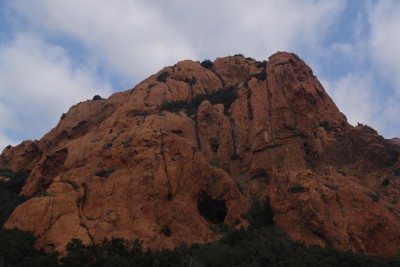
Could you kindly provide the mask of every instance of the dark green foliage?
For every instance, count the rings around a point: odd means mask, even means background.
[[[170,101],[172,102],[163,101],[160,107],[160,110],[166,110],[171,112],[175,112],[175,113],[180,111],[181,110],[186,108],[188,104],[186,101]]]
[[[143,251],[140,240],[130,241],[117,238],[105,240],[100,245],[85,245],[78,239],[73,239],[67,246],[68,255],[60,259],[60,266],[70,267],[131,266],[302,266],[306,267],[319,266],[343,266],[347,267],[360,266],[383,267],[400,266],[400,257],[373,257],[356,254],[350,252],[338,251],[331,248],[309,247],[297,242],[292,241],[283,231],[273,226],[264,226],[260,228],[251,227],[247,230],[234,230],[225,226],[224,235],[219,241],[205,244],[195,244],[191,246],[182,246],[172,250]],[[32,247],[34,240],[32,235],[18,231],[12,230],[8,236],[0,235],[0,251],[3,262],[10,266],[56,266],[55,254],[45,255],[41,252],[35,251]]]
[[[253,74],[244,82],[244,86],[247,87],[248,87],[248,82],[254,77],[259,80],[261,81],[265,81],[267,77],[266,68],[266,61],[262,61],[264,62],[257,62],[256,67],[261,68],[262,68],[261,72],[259,73]]]
[[[27,200],[27,198],[19,195],[20,191],[29,175],[30,171],[19,172],[15,173],[7,169],[0,169],[0,176],[6,177],[10,179],[8,182],[0,181],[0,266],[55,266],[56,264],[57,254],[48,254],[35,250],[33,246],[35,239],[32,234],[14,229],[15,230],[10,230],[2,229],[4,224],[17,206]]]
[[[33,246],[35,241],[35,237],[31,233],[25,232],[15,229],[12,230],[0,229],[0,266],[57,266],[57,254],[46,254],[41,251],[37,251]]]
[[[192,78],[191,79],[187,78],[186,77],[185,82],[189,84],[190,85],[195,85],[197,81],[196,77],[192,76]]]
[[[96,101],[101,100],[105,100],[99,95],[95,95],[92,100]]]
[[[135,110],[130,113],[132,116],[142,116],[144,117],[149,115],[151,114],[147,111],[141,111]]]
[[[129,266],[221,266],[302,266],[306,267],[321,266],[338,266],[351,267],[356,266],[389,267],[400,266],[400,256],[388,257],[373,257],[335,250],[331,248],[309,247],[297,242],[292,241],[283,231],[272,225],[273,215],[267,196],[263,202],[256,197],[246,216],[250,224],[248,229],[235,230],[224,224],[215,224],[211,226],[215,231],[224,234],[220,241],[204,244],[195,244],[191,246],[182,246],[172,250],[143,251],[140,240],[130,241],[117,238],[106,240],[97,245],[85,245],[78,239],[73,239],[66,247],[68,255],[57,261],[58,254],[46,254],[41,251],[37,251],[33,246],[35,238],[32,234],[14,229],[10,230],[0,229],[0,266],[57,266],[76,267],[83,266],[87,267],[116,266],[122,267]],[[20,174],[5,170],[0,170],[3,176],[16,177]],[[7,189],[1,188],[0,198],[5,191],[12,195],[17,188],[13,186]],[[173,236],[173,232],[168,227],[164,227],[161,232],[166,236]],[[304,188],[298,184],[289,188]],[[7,203],[8,199],[2,200],[2,204]]]
[[[164,250],[162,251],[151,251],[143,252],[141,242],[137,240],[132,241],[116,238],[109,240],[105,240],[99,245],[85,245],[78,239],[73,239],[67,246],[68,255],[60,260],[62,266],[74,267],[85,266],[114,266],[118,267],[131,266],[179,266],[181,258],[175,251]]]
[[[302,193],[306,191],[304,187],[303,186],[298,184],[293,184],[295,185],[291,185],[288,189],[288,192],[293,194],[296,193]]]
[[[323,185],[333,191],[338,191],[338,187],[330,184],[325,184]]]
[[[270,206],[270,201],[269,197],[266,197],[264,201],[261,201],[258,197],[254,197],[251,205],[246,216],[247,219],[250,225],[250,227],[255,228],[261,228],[273,224],[273,212]]]
[[[6,169],[0,169],[0,176],[6,177],[10,179],[8,182],[0,181],[0,229],[16,207],[20,204],[27,200],[27,198],[19,195],[20,191],[29,175],[31,171],[27,171],[15,173],[10,170]]]
[[[320,127],[322,127],[327,131],[336,131],[336,127],[330,125],[328,121],[325,121],[320,123]]]
[[[95,175],[101,177],[107,177],[112,174],[112,173],[116,171],[116,170],[112,168],[113,169],[103,170],[97,171]]]
[[[264,70],[255,76],[258,80],[265,81],[267,77],[266,71]]]
[[[205,60],[202,62],[201,61],[201,66],[208,69],[212,69],[213,65],[213,62],[207,59]]]
[[[18,195],[18,194],[11,192],[7,190],[0,190],[0,228],[1,228],[11,214],[18,205],[26,201],[27,199],[26,197]]]
[[[211,102],[211,104],[216,104],[220,103],[224,105],[225,110],[229,109],[232,103],[236,100],[238,96],[236,87],[231,86],[217,91],[211,94],[205,94],[197,95],[188,102],[184,101],[174,101],[168,102],[164,101],[161,105],[159,109],[161,110],[167,110],[173,112],[178,112],[183,109],[186,110],[187,114],[190,115],[196,114],[198,108],[203,101],[207,100]]]
[[[0,169],[0,176],[11,178],[9,182],[5,182],[1,181],[0,184],[0,190],[7,190],[14,193],[19,193],[30,173],[30,171],[26,171],[20,172],[15,173],[10,170],[6,169]]]
[[[213,159],[209,159],[211,160],[208,160],[208,163],[212,166],[218,168],[220,168],[220,166],[219,162]]]
[[[230,108],[231,104],[238,98],[237,92],[237,88],[232,86],[225,88],[215,92],[215,93],[207,95],[205,96],[210,96],[206,99],[212,103],[210,104],[215,104],[220,103],[224,105],[225,109],[226,109]]]
[[[150,89],[157,85],[156,83],[152,83],[148,85],[148,89]]]
[[[209,227],[210,230],[217,233],[221,233],[223,234],[227,233],[231,231],[233,231],[233,229],[224,223],[221,223],[217,224],[210,224]]]
[[[132,137],[130,138],[125,140],[121,142],[122,146],[125,148],[132,147],[133,145],[129,142],[131,142],[133,138]]]
[[[266,63],[268,62],[264,61],[260,62],[261,61],[257,61],[256,66],[258,68],[266,68]]]
[[[170,77],[170,73],[167,71],[165,72],[163,72],[156,77],[156,80],[159,82],[166,82],[166,79]]]
[[[388,186],[390,183],[390,179],[388,178],[386,178],[381,182],[381,186]]]
[[[143,251],[141,242],[137,240],[131,241],[115,238],[103,241],[100,245],[85,245],[78,239],[73,239],[67,246],[68,255],[60,259],[59,266],[72,267],[86,266],[90,267],[105,266],[303,266],[307,267],[312,266],[370,266],[383,267],[400,266],[400,257],[373,257],[355,254],[350,252],[338,251],[331,248],[307,247],[300,243],[294,242],[281,230],[273,226],[266,226],[259,228],[233,230],[228,228],[224,235],[219,241],[206,244],[195,244],[190,247],[184,246],[179,247],[174,250]],[[56,254],[47,255],[33,249],[34,237],[30,234],[15,230],[7,230],[5,234],[3,230],[0,235],[0,256],[5,266],[56,266]]]
[[[111,149],[113,145],[112,143],[107,143],[103,145],[103,149]]]
[[[379,195],[376,194],[372,192],[367,192],[366,194],[375,202],[379,202],[380,198]]]

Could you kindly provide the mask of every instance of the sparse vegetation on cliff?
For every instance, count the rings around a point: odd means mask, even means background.
[[[92,100],[96,101],[101,100],[105,100],[99,95],[95,95]]]
[[[213,62],[207,59],[205,60],[202,62],[201,61],[201,66],[208,69],[212,69],[213,63]]]
[[[165,72],[163,72],[156,77],[156,80],[159,82],[166,82],[166,79],[170,77],[170,73],[167,71]]]
[[[178,112],[181,110],[185,110],[188,115],[192,115],[197,113],[197,110],[201,103],[206,100],[210,101],[211,104],[224,104],[225,110],[229,109],[232,104],[238,97],[237,92],[237,88],[232,86],[224,88],[215,92],[211,94],[201,94],[194,97],[189,101],[181,101],[183,100],[175,101],[164,101],[161,105],[159,109],[161,110],[165,110],[173,112]]]
[[[293,184],[295,185],[291,185],[288,189],[288,192],[293,194],[298,193],[302,193],[306,191],[304,187],[302,185],[298,184]]]

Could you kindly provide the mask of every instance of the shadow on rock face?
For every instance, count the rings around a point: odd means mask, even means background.
[[[216,224],[223,223],[227,214],[227,210],[225,202],[226,201],[214,199],[207,195],[206,193],[202,193],[198,198],[197,202],[198,210],[201,216],[205,218],[209,223]]]

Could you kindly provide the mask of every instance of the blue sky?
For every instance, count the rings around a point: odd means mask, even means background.
[[[296,53],[311,67],[339,108],[354,126],[358,122],[370,125],[386,138],[400,137],[400,1],[392,0],[247,0],[194,1],[180,0],[112,0],[0,0],[0,150],[9,144],[15,145],[26,139],[39,139],[57,123],[62,113],[67,111],[72,104],[92,98],[96,93],[106,98],[114,92],[129,89],[142,80],[160,69],[184,59],[203,60],[240,53],[262,61],[277,51],[290,51]]]

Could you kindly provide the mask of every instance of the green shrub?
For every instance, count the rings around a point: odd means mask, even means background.
[[[381,182],[381,186],[388,186],[390,183],[390,179],[388,178],[386,178]]]
[[[19,194],[27,179],[30,173],[30,171],[17,172],[13,172],[8,169],[0,169],[0,176],[9,178],[9,182],[0,181],[0,229],[11,214],[18,205],[24,202],[28,199],[24,196]]]
[[[201,61],[201,66],[207,69],[210,69],[211,70],[213,66],[213,62],[207,59],[205,60],[202,62]]]
[[[298,184],[293,184],[295,185],[291,185],[288,189],[288,192],[293,194],[298,193],[302,193],[306,191],[304,187],[302,185]]]
[[[338,187],[330,184],[325,184],[323,185],[333,191],[338,191]]]
[[[95,95],[92,100],[96,101],[101,100],[105,100],[99,95]]]
[[[111,149],[113,146],[113,144],[111,143],[107,143],[103,145],[103,149]]]
[[[173,101],[169,102],[167,101],[163,101],[160,107],[160,110],[166,110],[171,112],[175,112],[175,113],[180,111],[181,110],[186,108],[188,104],[186,101],[178,100],[180,101]]]
[[[131,142],[133,138],[132,137],[130,138],[125,140],[121,142],[122,146],[125,148],[132,147],[133,145],[129,142]]]
[[[268,62],[264,61],[260,62],[261,61],[257,61],[256,66],[258,68],[266,68],[266,63]]]
[[[6,266],[94,266],[210,266],[351,266],[400,266],[400,256],[386,257],[375,257],[343,251],[335,250],[330,247],[324,248],[316,246],[308,247],[301,243],[293,241],[281,230],[274,226],[234,230],[228,227],[222,226],[224,235],[219,241],[202,244],[194,244],[190,246],[180,246],[172,250],[143,250],[141,241],[137,239],[133,241],[118,238],[106,239],[102,243],[86,245],[80,239],[72,239],[66,248],[67,254],[57,262],[57,254],[46,255],[33,249],[34,237],[26,233],[13,233],[5,238],[0,233],[0,262]],[[167,231],[167,235],[174,236],[172,232]]]
[[[218,161],[211,159],[212,160],[208,160],[208,163],[212,166],[218,168],[220,168],[220,165]]]
[[[375,202],[379,202],[380,198],[379,195],[378,195],[373,192],[367,192],[366,195],[367,195]]]
[[[58,254],[54,253],[50,254],[47,254],[42,251],[39,251],[34,248],[35,237],[30,233],[21,231],[17,229],[9,230],[4,229],[0,229],[0,266],[57,266],[57,258]]]
[[[170,77],[170,73],[167,71],[165,72],[163,72],[156,77],[156,80],[159,82],[166,82],[166,79]]]
[[[178,112],[183,109],[186,110],[187,114],[190,115],[196,114],[198,108],[203,101],[208,100],[212,104],[224,104],[225,110],[229,109],[233,102],[238,98],[237,91],[236,87],[231,86],[231,87],[224,88],[215,92],[211,94],[201,94],[194,97],[189,101],[181,101],[183,100],[167,102],[169,101],[163,101],[159,109],[160,111],[165,110],[172,112]]]
[[[192,76],[192,78],[188,79],[190,78],[186,78],[184,81],[190,85],[195,85],[197,81],[196,77]]]
[[[320,127],[322,127],[327,131],[336,131],[336,127],[330,125],[328,121],[325,121],[320,123]]]
[[[247,220],[252,228],[261,228],[273,224],[273,212],[270,206],[270,198],[267,196],[264,201],[261,201],[258,197],[254,197],[252,201],[252,203],[246,215]]]
[[[221,223],[217,224],[209,224],[209,228],[212,232],[224,234],[230,232],[228,231],[232,231],[232,228],[224,223]]]
[[[15,173],[8,169],[0,169],[0,176],[10,178],[9,182],[0,181],[0,190],[5,189],[18,194],[24,185],[30,173],[30,171],[15,172]]]
[[[115,169],[110,169],[106,170],[103,170],[97,171],[95,175],[101,177],[107,177],[112,174],[112,173],[116,171]]]
[[[130,113],[130,114],[135,117],[137,116],[141,116],[145,117],[151,114],[147,111],[143,111],[135,110]]]
[[[265,70],[264,70],[255,76],[258,80],[265,81],[267,77],[267,74]]]
[[[254,77],[259,80],[261,81],[265,81],[267,77],[266,68],[266,62],[265,61],[261,62],[258,62],[255,67],[262,68],[261,72],[260,73],[256,73],[251,75],[250,76],[244,83],[245,87],[248,87],[248,82]]]

